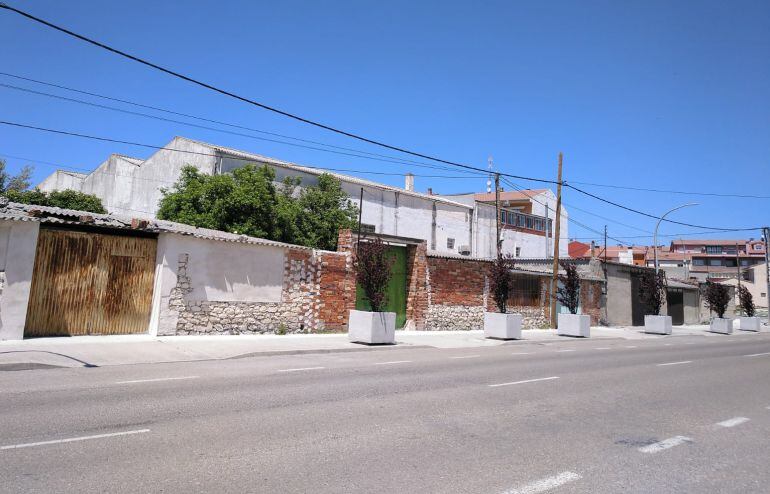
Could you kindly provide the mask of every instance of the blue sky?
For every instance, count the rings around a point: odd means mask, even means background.
[[[156,2],[38,1],[10,0],[13,5],[71,29],[223,88],[340,128],[431,155],[483,167],[491,154],[499,171],[555,179],[557,152],[565,152],[564,180],[651,188],[770,196],[770,2],[762,1],[413,2],[409,1]],[[353,141],[220,96],[87,45],[5,11],[0,11],[0,71],[272,132],[389,155],[398,154]],[[0,87],[0,119],[161,146],[179,134],[313,166],[355,169],[363,172],[416,173],[416,189],[452,193],[484,190],[486,178],[427,178],[419,175],[462,175],[458,172],[381,162],[306,149],[117,113]],[[770,199],[728,198],[640,192],[579,185],[589,191],[653,214],[692,200],[701,204],[674,214],[671,219],[717,227],[750,227],[770,224]],[[47,162],[92,170],[112,151],[145,158],[150,150],[0,126],[0,154],[32,159],[37,182],[53,170]],[[628,242],[648,244],[655,221],[565,190],[565,202],[572,218]],[[0,75],[0,83],[80,98],[84,97]],[[402,176],[360,174],[366,178],[402,186]],[[702,230],[663,224],[662,234],[684,234]],[[578,238],[598,236],[573,223],[569,235]],[[31,161],[6,157],[12,171]],[[711,237],[758,237],[757,231]],[[517,185],[535,187],[539,184],[516,181]]]

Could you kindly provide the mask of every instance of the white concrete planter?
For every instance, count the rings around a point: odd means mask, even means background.
[[[720,318],[716,317],[711,320],[710,326],[710,331],[715,333],[726,334],[731,334],[733,331],[733,319],[729,318]]]
[[[672,319],[670,316],[654,315],[645,315],[645,333],[668,335],[672,334]]]
[[[349,316],[349,322],[348,326],[349,340],[352,342],[368,344],[395,344],[395,328],[396,314],[393,312],[375,312],[351,310]]]
[[[484,317],[484,334],[486,338],[505,339],[520,339],[522,326],[523,316],[520,314],[514,314],[490,312],[485,312]]]
[[[558,327],[557,334],[565,336],[586,337],[590,337],[590,315],[568,314],[559,313],[558,316]]]
[[[758,317],[740,317],[735,319],[734,328],[739,330],[748,331],[759,332],[761,329],[761,319]]]

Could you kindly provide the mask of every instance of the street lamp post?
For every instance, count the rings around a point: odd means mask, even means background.
[[[668,211],[661,216],[656,225],[654,232],[654,243],[653,247],[654,253],[654,263],[656,275],[659,271],[658,254],[657,255],[658,246],[657,237],[658,229],[660,224],[667,215],[675,211],[686,207],[699,205],[697,203],[687,203],[674,208]]]

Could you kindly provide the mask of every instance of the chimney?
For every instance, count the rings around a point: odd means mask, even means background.
[[[429,195],[433,195],[433,192],[432,188],[428,188],[427,190],[427,194]]]
[[[591,258],[597,257],[595,255],[595,242],[593,239],[591,242],[591,246],[590,250],[591,254]]]
[[[411,173],[407,173],[405,176],[405,190],[408,191],[413,192],[414,190],[414,175]]]

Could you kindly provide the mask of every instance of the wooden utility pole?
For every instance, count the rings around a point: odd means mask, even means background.
[[[501,242],[500,237],[501,221],[500,198],[500,177],[499,173],[495,173],[495,197],[496,215],[497,219],[496,222],[496,252],[498,259],[501,255]]]
[[[356,255],[358,255],[361,235],[362,218],[363,200],[363,194],[364,190],[362,186],[360,189],[359,211],[358,220],[357,236],[356,247]]]
[[[766,292],[766,299],[770,302],[770,226],[763,229],[764,234],[765,250],[765,256],[766,278],[767,283]],[[770,324],[770,304],[768,302],[768,324]]]
[[[551,327],[557,328],[556,299],[555,292],[558,286],[559,251],[560,235],[561,207],[562,197],[562,169],[563,155],[560,151],[558,158],[557,200],[555,215],[555,228],[553,264],[553,269],[551,287],[551,298],[550,305]]]
[[[604,260],[606,266],[607,258],[607,225],[605,225],[604,228]]]

